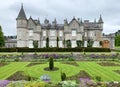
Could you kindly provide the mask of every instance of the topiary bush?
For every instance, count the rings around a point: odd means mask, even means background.
[[[100,82],[101,81],[101,77],[100,76],[96,76],[95,79]]]
[[[21,60],[19,58],[15,58],[14,61],[17,62]]]
[[[49,61],[49,69],[52,70],[54,69],[54,62],[53,58],[50,58]]]
[[[110,52],[112,51],[108,48],[102,48],[88,47],[83,47],[69,48],[55,48],[57,47],[51,48],[29,48],[26,47],[22,48],[0,48],[0,52],[36,52],[34,51],[39,52],[83,52],[84,49],[84,52]]]
[[[61,79],[63,82],[66,78],[66,74],[63,72],[61,72]]]

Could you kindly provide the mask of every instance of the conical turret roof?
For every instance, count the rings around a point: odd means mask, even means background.
[[[102,18],[100,14],[100,17],[98,21],[100,23],[104,23]]]
[[[23,8],[23,3],[22,5],[20,11],[16,19],[27,19]]]

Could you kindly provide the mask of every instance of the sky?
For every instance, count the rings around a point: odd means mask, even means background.
[[[38,19],[39,17],[40,22],[43,23],[45,18],[49,19],[51,23],[55,18],[57,19],[57,23],[63,24],[64,23],[64,19],[68,18],[68,21],[72,20],[73,17],[78,18],[82,18],[82,20],[88,20],[92,22],[96,19],[97,22],[101,13],[104,22],[104,26],[103,33],[109,34],[110,33],[114,33],[119,30],[120,30],[120,0],[0,0],[0,24],[4,33],[4,35],[8,36],[12,35],[16,35],[17,31],[16,26],[16,17],[17,17],[21,7],[22,2],[27,18],[31,17],[30,16],[34,19]]]

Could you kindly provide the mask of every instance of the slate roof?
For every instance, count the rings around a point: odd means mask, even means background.
[[[22,5],[19,13],[16,19],[27,19],[23,8],[23,5]]]
[[[85,28],[91,28],[89,29],[94,28],[98,28],[98,27],[97,23],[91,22],[85,22],[87,23],[84,22],[83,24]]]
[[[100,16],[100,17],[98,21],[99,23],[103,23],[103,21],[101,15]]]
[[[50,24],[41,24],[42,29],[63,29],[64,28],[64,24],[59,24],[55,25],[48,23]]]

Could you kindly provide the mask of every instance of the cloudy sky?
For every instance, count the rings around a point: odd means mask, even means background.
[[[66,17],[69,21],[73,18],[74,15],[77,18],[81,18],[84,20],[89,19],[90,21],[94,21],[94,19],[98,20],[101,13],[104,23],[104,28],[103,32],[108,34],[109,33],[113,33],[120,29],[120,0],[1,0],[0,5],[0,24],[2,27],[3,31],[5,35],[16,35],[16,18],[18,15],[19,11],[21,7],[21,3],[23,3],[25,12],[28,19],[31,15],[33,19],[37,19],[39,18],[41,23],[43,23],[44,19],[47,18],[51,21],[52,21],[56,18],[58,23],[63,23],[63,21]]]

